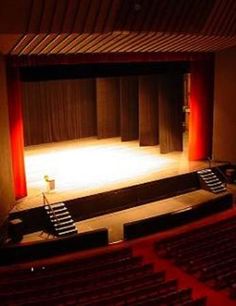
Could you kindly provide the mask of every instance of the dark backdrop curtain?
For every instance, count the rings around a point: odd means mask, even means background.
[[[97,124],[98,138],[100,139],[112,137],[116,137],[120,136],[120,78],[97,78],[96,82],[97,94]]]
[[[19,78],[19,70],[9,65],[8,64],[7,71],[8,100],[9,115],[10,133],[12,160],[12,165],[14,181],[15,196],[16,200],[22,198],[27,195],[26,180],[25,174],[24,157],[24,145],[23,126],[22,105],[21,84]]]
[[[167,153],[175,151],[183,151],[183,138],[182,115],[182,110],[184,94],[183,89],[183,74],[179,73],[166,73],[159,76],[159,131],[160,153]]]
[[[25,145],[33,145],[43,143],[66,140],[92,136],[96,135],[96,91],[95,80],[91,79],[79,79],[75,80],[58,80],[38,82],[24,82],[24,123]]]
[[[146,76],[139,76],[139,136],[140,146],[151,146],[159,144],[159,132],[158,111],[159,113],[158,104],[158,75],[148,75]]]

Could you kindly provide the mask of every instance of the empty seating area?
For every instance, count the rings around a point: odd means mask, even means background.
[[[155,271],[153,263],[144,263],[143,258],[132,254],[132,249],[127,247],[121,247],[123,248],[79,259],[68,260],[64,262],[40,265],[40,261],[33,267],[28,266],[26,268],[22,265],[18,268],[1,273],[0,286],[0,293],[1,305],[111,305],[146,305],[201,306],[206,305],[206,298],[192,299],[192,288],[180,288],[177,279],[168,279],[163,270]]]
[[[236,298],[236,249],[235,245],[236,229],[236,216],[217,222],[194,230],[161,240],[155,244],[155,249],[158,255],[172,261],[187,272],[195,276],[200,281],[205,283],[212,288],[216,290],[226,289],[228,291],[231,298]]]

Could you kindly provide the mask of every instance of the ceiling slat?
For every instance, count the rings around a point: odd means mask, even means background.
[[[19,55],[26,55],[30,54],[30,53],[46,36],[46,34],[39,34],[35,35],[31,41],[20,51]]]
[[[75,34],[71,34],[67,36],[58,44],[52,49],[50,50],[49,54],[55,54],[60,53],[60,49],[61,50],[71,43],[75,38],[79,36],[79,34],[75,33],[77,34],[73,33]]]
[[[212,52],[230,46],[234,46],[236,38],[236,0],[120,0],[17,0],[17,8],[20,16],[13,14],[20,31],[13,34],[18,36],[8,36],[1,29],[7,28],[7,18],[3,16],[2,11],[11,19],[12,4],[0,4],[0,12],[4,24],[0,24],[0,53],[9,53],[13,55],[36,55],[94,53],[150,52],[200,52]],[[8,26],[9,29],[16,28]],[[1,11],[1,6],[5,7]]]
[[[33,3],[31,9],[31,14],[29,18],[28,27],[27,33],[39,33],[42,17],[44,13],[45,0],[39,1],[33,0]]]
[[[99,13],[100,6],[101,2],[97,0],[90,0],[91,2],[90,6],[90,10],[88,12],[87,18],[86,18],[84,26],[83,32],[88,33],[92,33],[96,31],[94,31],[96,24],[96,23]]]
[[[52,41],[45,46],[39,53],[39,55],[46,54],[46,55],[51,53],[49,52],[52,50],[58,45],[66,38],[70,35],[68,34],[59,34],[55,36]]]
[[[96,24],[94,30],[94,32],[98,33],[105,32],[104,29],[105,23],[107,19],[110,12],[111,0],[102,0],[100,3],[100,9],[98,11],[98,15],[96,20]]]
[[[65,12],[65,14],[63,22],[62,31],[64,33],[71,33],[73,30],[74,25],[76,16],[77,15],[77,11],[79,6],[79,4],[78,0],[70,0],[68,1],[67,2],[67,6]]]
[[[47,35],[42,39],[40,43],[39,43],[31,50],[29,54],[31,55],[32,54],[38,54],[50,44],[57,36],[57,34],[50,34],[48,35]]]
[[[79,2],[79,6],[78,6],[75,20],[74,24],[73,29],[72,31],[80,34],[83,33],[84,25],[86,23],[86,19],[88,15],[89,7],[90,9],[91,0],[80,0]]]

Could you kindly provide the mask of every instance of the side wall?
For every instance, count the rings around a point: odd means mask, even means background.
[[[0,103],[0,163],[1,167],[0,174],[0,227],[6,219],[9,211],[13,205],[15,196],[14,197],[13,180],[11,158],[10,140],[9,131],[8,108],[7,88],[6,79],[6,69],[4,57],[0,55],[0,98],[1,96]]]
[[[236,92],[236,47],[223,51],[217,53],[215,59],[215,88],[214,93],[215,97],[214,110],[213,141],[213,159],[218,160],[225,161],[236,162]]]

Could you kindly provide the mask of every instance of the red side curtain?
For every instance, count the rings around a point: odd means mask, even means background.
[[[26,180],[25,174],[24,157],[24,148],[23,125],[22,107],[21,86],[19,76],[19,69],[8,66],[7,72],[8,92],[8,100],[9,114],[10,132],[12,159],[13,174],[14,178],[15,194],[16,199],[19,199],[27,195]]]
[[[190,101],[189,136],[189,160],[193,161],[196,160],[202,160],[206,159],[211,156],[212,145],[213,115],[213,94],[214,86],[213,82],[214,78],[214,65],[213,58],[209,60],[201,61],[195,61],[191,62],[190,79]]]

